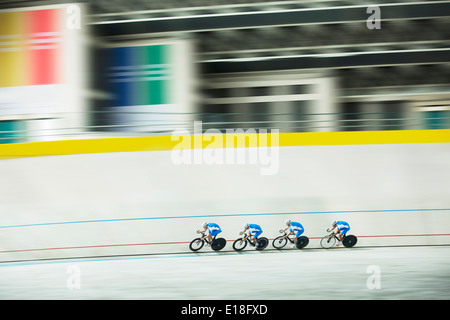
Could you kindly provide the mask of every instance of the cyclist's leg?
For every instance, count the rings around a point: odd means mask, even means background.
[[[340,239],[341,241],[341,243],[346,234],[350,229],[349,227],[347,228],[342,229],[340,233],[341,233]]]
[[[298,230],[295,235],[294,242],[295,246],[297,244],[298,238],[302,233],[303,235],[304,230]]]
[[[209,233],[208,238],[208,239],[211,243],[213,239],[213,237],[214,237],[220,233],[222,231],[220,230],[213,230]]]
[[[253,241],[255,245],[258,243],[258,237],[262,232],[263,231],[258,231],[254,233],[252,233]]]
[[[337,229],[336,228],[336,232],[334,234],[338,240],[338,243],[337,241],[336,246],[340,246],[340,245],[342,241],[342,239],[341,230]]]
[[[250,244],[254,244],[254,237],[253,233],[249,231],[248,235],[244,238],[247,239],[252,243]]]

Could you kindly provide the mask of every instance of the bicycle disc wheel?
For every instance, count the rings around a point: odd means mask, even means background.
[[[256,250],[262,250],[266,248],[269,242],[270,241],[266,238],[264,237],[260,237],[262,238],[259,238],[256,246],[255,247]]]
[[[287,239],[283,236],[279,236],[274,239],[272,243],[273,247],[277,249],[282,249],[287,243]]]
[[[200,250],[204,245],[204,241],[200,238],[195,238],[197,239],[192,240],[189,246],[190,249],[195,252],[196,251]]]
[[[247,240],[242,240],[242,238],[238,238],[240,239],[235,240],[233,244],[233,249],[236,251],[240,251],[244,249],[247,245]]]
[[[349,248],[354,246],[357,242],[357,237],[353,235],[349,235],[345,237],[342,242],[345,247]]]
[[[334,236],[330,238],[329,238],[328,234],[327,236],[325,236],[321,239],[320,243],[323,248],[328,249],[332,247],[336,244],[336,238]]]
[[[297,243],[297,248],[299,249],[303,248],[307,246],[309,242],[309,238],[305,236],[300,236],[299,238],[298,236]]]
[[[226,240],[223,238],[217,238],[212,242],[211,247],[214,251],[218,251],[224,248],[226,244]]]

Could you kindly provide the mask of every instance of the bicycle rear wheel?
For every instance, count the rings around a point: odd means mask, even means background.
[[[233,244],[233,249],[236,251],[240,251],[244,249],[247,245],[247,240],[242,240],[242,238],[238,238],[240,239],[235,240]]]
[[[189,246],[190,249],[195,252],[196,251],[200,250],[204,245],[204,240],[203,240],[200,238],[195,238],[197,239],[192,240]]]
[[[279,236],[275,238],[272,243],[273,247],[277,249],[282,249],[287,243],[287,239],[283,236]]]
[[[226,240],[223,238],[217,238],[212,242],[211,247],[214,251],[218,251],[224,248],[226,244]]]
[[[256,250],[261,250],[265,249],[268,245],[269,241],[267,238],[263,237],[262,237],[260,238],[259,238],[256,246],[255,247]]]
[[[299,249],[303,248],[307,246],[309,242],[309,238],[305,236],[300,236],[299,238],[298,236],[297,243],[297,248]]]
[[[349,248],[354,246],[357,242],[357,237],[353,235],[348,235],[347,237],[346,235],[342,242],[345,247]]]
[[[321,240],[320,243],[323,248],[328,249],[332,247],[336,244],[336,238],[334,236],[330,237],[327,235],[328,236],[324,236]]]

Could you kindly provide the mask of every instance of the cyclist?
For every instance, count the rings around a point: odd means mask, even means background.
[[[344,221],[333,221],[331,229],[327,229],[327,232],[330,232],[334,230],[335,229],[337,229],[330,237],[334,235],[338,236],[339,242],[337,245],[337,246],[342,243],[342,241],[345,235],[350,229],[350,227],[348,223]]]
[[[286,232],[287,229],[290,228],[290,231],[286,236],[293,234],[295,235],[294,242],[294,244],[290,247],[295,248],[297,247],[297,241],[299,236],[304,232],[304,228],[303,227],[300,223],[296,222],[292,222],[289,218],[285,223],[286,223],[287,227],[281,230],[278,231],[281,233]]]
[[[219,225],[215,223],[210,223],[204,222],[202,225],[203,230],[198,230],[197,233],[204,233],[208,230],[208,234],[203,237],[203,239],[207,238],[207,245],[211,244],[212,240],[213,237],[222,232],[222,231]]]
[[[256,245],[258,240],[258,236],[262,233],[262,231],[261,227],[257,224],[252,224],[246,223],[244,226],[244,230],[239,233],[241,235],[248,229],[249,231],[248,235],[242,240],[247,240],[247,238],[251,237],[253,242],[254,242],[254,245]]]

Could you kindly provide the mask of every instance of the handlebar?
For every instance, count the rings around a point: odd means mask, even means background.
[[[247,232],[241,232],[238,234],[242,236],[242,239],[246,238],[248,236]]]

